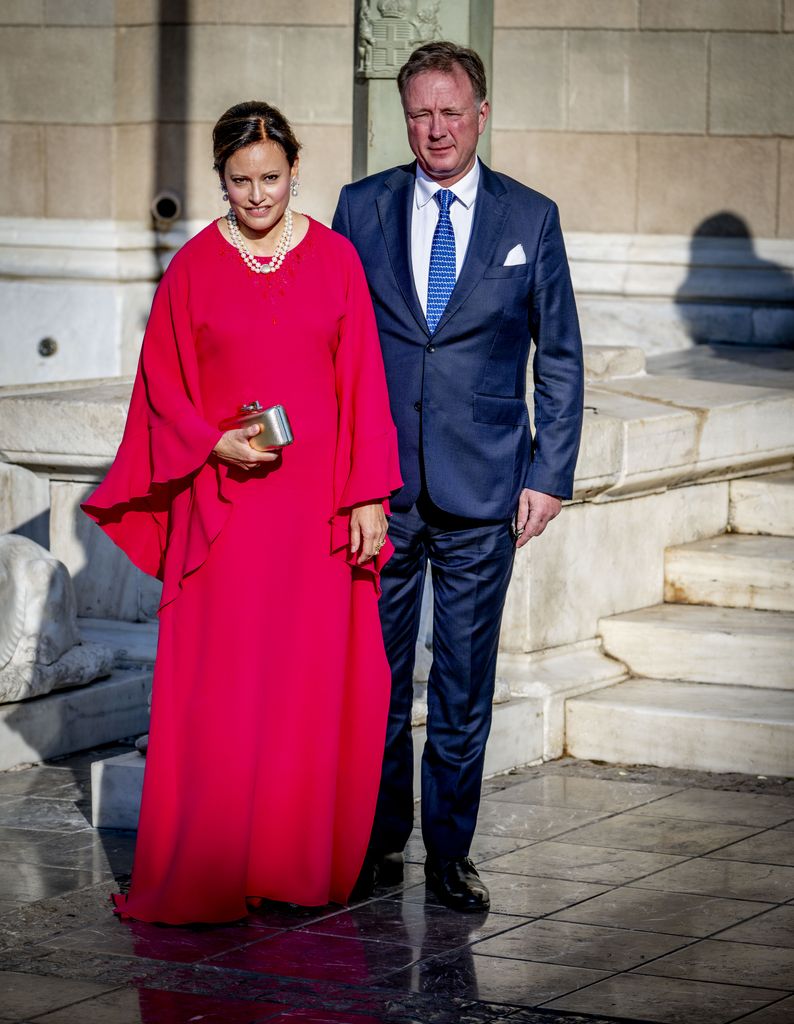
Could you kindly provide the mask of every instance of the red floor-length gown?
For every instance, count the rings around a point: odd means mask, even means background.
[[[164,579],[148,753],[131,889],[128,897],[114,897],[118,911],[139,920],[172,923],[232,921],[246,915],[246,896],[315,905],[347,900],[363,860],[377,797],[390,687],[377,610],[377,573],[391,546],[387,542],[375,566],[357,567],[349,551],[349,507],[386,498],[400,485],[397,450],[371,302],[359,259],[347,241],[312,219],[307,234],[274,275],[255,275],[212,223],[184,246],[171,262],[154,299],[122,443],[108,476],[83,507],[140,568]],[[221,462],[211,453],[221,433],[216,424],[250,401],[286,406],[296,440],[277,460],[249,472]]]

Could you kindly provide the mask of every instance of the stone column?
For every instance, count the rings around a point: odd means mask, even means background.
[[[396,78],[400,67],[416,47],[429,41],[445,39],[474,48],[484,60],[490,85],[492,60],[493,0],[357,0],[356,61],[354,92],[353,175],[356,179],[394,165],[407,162],[412,158],[406,139],[403,115],[396,86]],[[479,154],[487,162],[490,155],[490,124],[480,143]]]

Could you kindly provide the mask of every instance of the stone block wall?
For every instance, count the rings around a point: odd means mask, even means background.
[[[328,220],[341,185],[349,179],[351,159],[353,0],[256,0],[5,0],[0,6],[0,60],[5,80],[0,92],[0,175],[5,183],[0,198],[0,217],[111,219],[149,223],[149,204],[158,189],[171,188],[183,199],[183,215],[190,220],[208,219],[221,212],[220,194],[211,167],[211,125],[234,102],[261,97],[279,106],[293,122],[305,148],[302,205]]]
[[[723,210],[744,218],[753,237],[784,238],[794,235],[794,0],[542,0],[495,0],[492,152],[494,165],[558,199],[565,229],[576,231],[691,235],[703,220]]]
[[[691,234],[703,219],[724,208],[742,216],[755,237],[791,237],[794,233],[794,0],[495,0],[492,163],[558,198],[567,231]],[[172,188],[181,195],[187,220],[205,220],[222,210],[211,165],[209,134],[213,122],[228,105],[243,98],[263,97],[283,107],[305,144],[301,205],[328,221],[340,186],[351,176],[354,0],[256,0],[5,0],[0,7],[0,58],[6,82],[0,92],[0,172],[6,185],[0,195],[0,217],[75,218],[148,222],[149,204],[157,189]]]

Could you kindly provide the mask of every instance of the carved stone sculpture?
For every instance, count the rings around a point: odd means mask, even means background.
[[[54,690],[83,685],[110,673],[114,656],[108,648],[94,643],[81,643],[77,627],[76,604],[72,580],[66,567],[41,546],[22,536],[7,534],[0,536],[0,704],[41,696]]]
[[[444,37],[440,19],[440,0],[432,0],[423,7],[419,6],[420,0],[376,0],[373,11],[373,0],[362,0],[359,13],[357,46],[358,50],[358,75],[365,78],[396,78],[399,69],[416,46]]]

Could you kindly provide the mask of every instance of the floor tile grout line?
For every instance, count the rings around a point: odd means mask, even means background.
[[[338,939],[356,942],[360,941],[379,944],[383,946],[416,949],[415,944],[408,942],[392,942],[381,939],[370,939],[359,936],[341,936],[323,932],[310,932],[306,930],[309,926],[303,928],[293,929],[282,929],[275,934],[257,939],[206,957],[200,960],[191,962],[191,966],[199,966],[203,965],[214,967],[223,967],[211,961],[256,944],[268,942],[286,934],[301,933],[318,936],[327,939]],[[417,960],[410,963],[417,962],[422,959],[421,955]],[[233,968],[244,970],[246,968]]]
[[[746,940],[727,940],[714,938],[724,932],[736,927],[743,925],[762,917],[771,911],[788,904],[778,904],[776,905],[768,905],[762,910],[743,920],[716,930],[703,937],[705,939],[724,942],[740,941],[744,942]],[[745,944],[768,946],[773,944],[767,943],[759,943],[747,943]],[[778,949],[784,947],[774,947]]]
[[[719,981],[712,978],[707,979],[676,975],[654,974],[653,973],[643,974],[643,972],[634,968],[629,971],[623,973],[639,976],[643,976],[673,980],[691,981],[703,984],[716,984],[741,988],[759,989],[768,991],[772,989],[783,994],[780,998],[794,995],[794,988],[782,988],[778,985],[760,985],[754,982]]]
[[[579,1013],[585,1016],[590,1015],[582,1011],[559,1011],[550,1007],[549,1003],[573,994],[583,992],[606,981],[611,980],[616,977],[628,975],[633,972],[627,971],[617,973],[573,990],[554,996],[532,1008],[543,1010],[551,1010],[557,1012]],[[703,981],[699,979],[680,978],[658,975],[647,975],[647,977],[665,978],[665,980],[684,981],[707,985],[720,984],[733,984],[737,987],[758,987],[756,986],[742,986],[737,983],[728,983],[708,981]],[[665,1024],[656,1018],[631,1018],[617,1017],[613,1020],[628,1024]],[[762,1006],[753,1008],[749,1013],[754,1013],[789,997],[792,993],[782,990],[777,990],[782,992],[780,999],[776,999]],[[733,1024],[734,1018],[730,1021],[725,1021],[721,1024]]]
[[[96,871],[97,869],[93,867],[86,867],[82,868],[59,864],[51,864],[37,861],[34,865],[27,861],[24,866],[39,868],[45,868],[53,870],[60,870],[74,872],[91,873]],[[0,865],[7,864],[16,864],[21,866],[19,859],[6,858],[0,855]],[[115,872],[112,866],[108,865],[109,877],[111,881],[115,879]],[[100,883],[103,879],[98,879],[96,884]]]
[[[791,997],[790,992],[789,994],[785,994],[762,1007],[758,1007],[728,1021],[724,1024],[735,1024],[762,1010],[766,1010]]]
[[[644,875],[640,875],[628,882],[616,883],[585,883],[604,885],[608,887],[602,892],[574,902],[550,913],[558,913],[616,891],[620,889],[637,889],[641,891],[663,892],[681,895],[695,895],[718,899],[732,899],[744,902],[767,902],[740,897],[716,896],[705,893],[699,893],[677,892],[677,890],[664,890],[649,888],[637,885],[637,882],[650,878],[662,871],[670,870],[670,867],[655,870]],[[701,859],[706,859],[702,854],[688,857],[684,857],[679,864],[687,863]],[[523,873],[517,877],[532,878],[542,878],[550,876],[536,876],[529,873]],[[778,906],[783,905],[777,901],[771,904],[767,904],[766,909],[771,906]],[[511,874],[507,872],[497,872],[491,871],[490,874]],[[539,915],[539,920],[549,915]],[[681,865],[672,865],[673,869]],[[629,851],[633,852],[648,852],[646,851]],[[555,879],[561,881],[566,881],[566,879]],[[760,910],[759,914],[765,912]]]
[[[57,1007],[53,1007],[41,1013],[30,1016],[27,1019],[34,1021],[44,1015],[68,1009],[97,998],[97,997],[109,995],[115,992],[126,989],[129,986],[123,985],[114,985],[109,987],[106,991],[95,993],[91,995],[71,1002],[67,1002]],[[15,971],[10,973],[28,973]],[[56,975],[50,975],[50,977],[60,977]],[[64,980],[73,980],[71,979],[61,979]]]
[[[603,928],[613,928],[617,930],[647,935],[664,935],[681,941],[679,945],[674,948],[631,967],[615,971],[605,970],[613,976],[631,973],[638,967],[655,961],[671,954],[695,945],[703,940],[699,937],[685,936],[679,936],[671,933],[657,932],[643,932],[636,929],[625,929],[614,926],[594,925],[585,924],[584,927]],[[575,966],[570,964],[566,964],[553,960],[538,961],[531,958],[524,958],[526,962],[539,963],[552,963],[558,966]],[[482,956],[504,956],[499,954],[477,953]],[[577,922],[568,922],[560,921],[560,923],[581,924]],[[591,968],[597,970],[604,970],[601,968]],[[482,939],[477,943],[486,941]]]
[[[762,900],[758,898],[745,896],[717,895],[711,893],[689,890],[661,889],[655,888],[651,886],[642,886],[633,882],[628,884],[625,888],[636,889],[645,892],[667,893],[668,894],[704,897],[712,899],[716,899],[729,900],[739,902],[744,902],[763,903],[769,908],[777,907],[781,905],[780,901],[774,900]]]
[[[565,841],[561,839],[578,831],[613,820],[624,814],[631,814],[635,808],[630,808],[619,811],[607,812],[584,825],[580,824],[553,835],[536,839],[532,844],[547,841]],[[686,818],[682,819],[663,816],[643,815],[641,814],[637,817],[656,817],[677,822],[685,822],[695,825],[728,825],[732,827],[756,829],[759,831],[714,848],[721,849],[746,839],[752,838],[756,835],[777,827],[772,826],[737,825],[726,822],[712,822]],[[498,833],[489,833],[484,833],[495,837],[504,836],[510,838],[527,838],[502,832]],[[527,807],[542,807],[546,805],[523,804]],[[609,849],[624,849],[620,847],[603,847]],[[704,853],[688,855],[689,856],[703,856]],[[665,851],[636,851],[640,852],[667,852]],[[580,808],[569,808],[573,810],[584,810]],[[589,844],[572,844],[576,845],[591,845]],[[509,801],[501,801],[505,804]],[[639,806],[650,806],[647,804]]]
[[[600,893],[589,896],[542,915],[538,915],[534,918],[528,918],[528,923],[532,920],[546,920],[556,914],[560,914],[621,889],[636,889],[640,892],[659,892],[671,895],[692,895],[703,896],[708,899],[733,899],[739,902],[754,902],[759,903],[763,901],[743,899],[739,897],[716,897],[708,894],[694,893],[678,893],[668,890],[647,889],[629,884],[610,884]],[[749,920],[762,914],[766,911],[782,904],[776,903],[772,904],[764,904],[764,909],[745,920]],[[695,936],[694,939],[701,939],[710,936]],[[572,920],[568,923],[587,923]],[[524,875],[520,877],[543,877]],[[641,929],[630,929],[638,931],[645,931]],[[739,924],[744,921],[734,923]]]
[[[639,850],[629,847],[606,846],[602,844],[586,843],[567,843],[567,845],[582,846],[594,846],[598,848],[613,850],[622,850],[641,853],[659,853],[671,856],[679,856],[685,859],[693,859],[710,855],[711,853],[747,839],[753,838],[757,835],[772,829],[761,828],[758,832],[752,833],[739,839],[707,851],[686,854],[682,853],[672,853],[667,850]],[[552,841],[563,841],[562,836],[568,836],[582,828],[587,828],[591,825],[584,825],[537,842]],[[691,822],[695,824],[715,824],[708,822]],[[600,820],[590,824],[601,824]],[[668,819],[672,821],[681,819]]]

